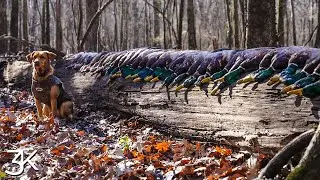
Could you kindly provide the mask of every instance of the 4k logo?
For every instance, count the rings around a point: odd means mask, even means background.
[[[35,170],[39,170],[31,160],[33,158],[37,151],[35,149],[24,161],[24,155],[23,150],[9,150],[6,152],[11,153],[16,153],[16,154],[13,160],[12,159],[12,164],[17,164],[19,166],[18,171],[14,172],[8,171],[6,169],[5,173],[13,176],[17,176],[22,174],[23,173],[25,164],[27,164],[27,163]],[[20,160],[18,160],[19,158],[20,156]]]

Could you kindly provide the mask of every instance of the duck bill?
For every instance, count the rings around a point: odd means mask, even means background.
[[[109,78],[114,79],[115,79],[122,76],[122,73],[117,73],[115,74],[114,74]]]
[[[151,78],[150,82],[158,82],[159,81],[159,77],[156,77],[152,79]]]
[[[153,79],[153,76],[148,76],[144,78],[144,81],[149,82]]]
[[[140,76],[137,74],[135,74],[130,77],[133,79],[138,78]]]
[[[285,94],[286,93],[290,91],[294,90],[294,86],[292,85],[290,85],[286,87],[281,90],[281,93]]]
[[[287,92],[288,95],[294,95],[303,96],[303,88],[299,88],[301,89],[297,89]]]
[[[184,85],[179,85],[176,89],[175,91],[178,92],[183,88],[184,88]]]
[[[129,75],[124,78],[127,80],[132,79],[132,75]]]
[[[206,83],[210,83],[211,79],[211,77],[208,77],[203,79],[202,78],[201,83],[206,84]]]
[[[211,93],[212,96],[214,96],[218,94],[219,88],[215,88]]]
[[[268,86],[270,86],[279,82],[280,82],[280,77],[281,76],[277,75],[271,78],[270,79],[267,83]]]
[[[134,83],[141,82],[142,79],[139,77],[135,78],[133,81]]]
[[[224,82],[225,78],[224,80],[224,77],[220,77],[222,78],[219,78],[213,81],[216,82]]]
[[[243,78],[237,81],[237,84],[240,84],[252,82],[254,81],[254,77],[253,79],[252,75],[250,75],[248,76]]]

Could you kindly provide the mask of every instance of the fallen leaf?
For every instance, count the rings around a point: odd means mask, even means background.
[[[78,130],[76,134],[79,136],[84,136],[85,135],[85,131],[81,130],[79,132]]]

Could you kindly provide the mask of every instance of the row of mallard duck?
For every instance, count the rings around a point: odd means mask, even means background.
[[[289,46],[287,47],[265,47],[250,49],[238,50],[220,49],[212,52],[195,50],[178,50],[151,48],[147,47],[134,49],[118,52],[82,52],[69,57],[70,63],[67,68],[77,69],[81,72],[89,72],[109,77],[111,82],[119,78],[136,83],[139,82],[154,82],[163,81],[162,87],[170,89],[176,86],[175,92],[177,92],[184,88],[191,88],[198,86],[201,88],[210,83],[216,84],[210,93],[215,96],[228,87],[235,84],[250,83],[262,83],[266,82],[269,86],[283,83],[286,87],[282,89],[281,93],[294,94],[312,98],[320,95],[320,49],[300,46]]]

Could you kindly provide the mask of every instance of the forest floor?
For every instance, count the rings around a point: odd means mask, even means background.
[[[91,110],[86,103],[77,108],[77,119],[69,122],[62,120],[50,118],[41,121],[37,120],[35,107],[31,95],[25,91],[19,91],[2,88],[0,94],[0,178],[13,179],[18,178],[10,175],[5,171],[16,172],[21,169],[12,163],[15,153],[9,153],[8,150],[24,150],[26,159],[33,151],[37,151],[30,161],[36,165],[37,171],[26,162],[25,169],[18,177],[19,179],[39,179],[43,178],[50,179],[88,178],[99,179],[175,179],[253,179],[271,157],[262,153],[243,151],[236,147],[228,147],[208,142],[202,142],[168,136],[161,133],[149,123],[140,120],[137,116],[126,118],[105,112]]]

